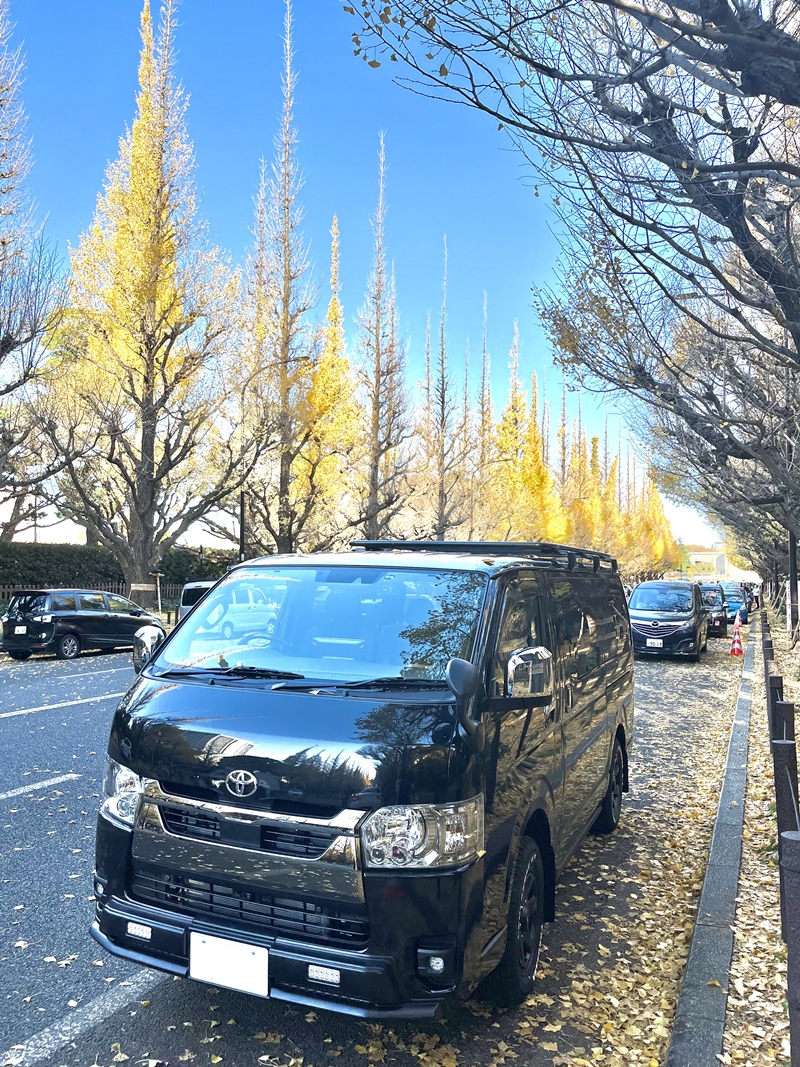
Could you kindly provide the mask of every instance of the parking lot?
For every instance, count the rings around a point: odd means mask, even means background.
[[[637,663],[637,735],[631,763],[631,794],[625,799],[621,829],[609,838],[589,838],[563,875],[558,889],[558,922],[547,929],[536,992],[522,1008],[500,1013],[478,998],[446,1008],[443,1020],[382,1026],[324,1012],[314,1012],[181,981],[110,958],[90,938],[94,829],[109,725],[116,700],[133,679],[129,653],[84,655],[71,663],[43,657],[17,664],[0,655],[0,728],[4,758],[0,772],[0,879],[0,960],[4,977],[0,1011],[0,1065],[37,1063],[80,1067],[115,1063],[271,1065],[285,1067],[379,1063],[502,1064],[523,1056],[530,1065],[661,1063],[700,886],[742,661],[728,657],[729,642],[712,641],[702,663],[647,661]]]

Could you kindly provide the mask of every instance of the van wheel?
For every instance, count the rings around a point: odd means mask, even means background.
[[[23,661],[28,659],[32,654],[32,650],[22,649],[16,650],[9,650],[9,655],[13,660]]]
[[[500,1006],[511,1007],[518,1005],[531,993],[534,983],[541,942],[544,911],[544,875],[542,859],[538,846],[532,838],[526,837],[522,841],[518,854],[510,896],[508,915],[508,933],[505,952],[499,965],[486,981],[487,992]]]
[[[620,740],[616,737],[613,749],[608,788],[603,799],[601,811],[592,827],[593,832],[600,833],[611,833],[618,827],[620,821],[622,801],[624,786],[624,756]]]
[[[227,641],[231,640],[234,635],[234,628],[232,623],[229,621],[223,625],[221,630],[223,638]]]
[[[56,655],[59,660],[69,660],[77,657],[80,652],[80,642],[77,636],[73,634],[67,634],[61,637],[56,647]]]

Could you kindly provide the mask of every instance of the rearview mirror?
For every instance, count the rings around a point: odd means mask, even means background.
[[[506,696],[531,700],[535,705],[546,706],[552,702],[554,686],[552,653],[542,646],[521,649],[511,654],[508,665]]]
[[[165,632],[153,625],[146,625],[135,632],[133,643],[132,663],[135,673],[140,673],[144,666],[153,656],[160,645],[165,639]]]
[[[485,729],[483,723],[475,722],[470,713],[470,705],[480,689],[480,674],[476,667],[467,661],[459,658],[453,658],[447,663],[445,674],[448,686],[455,696],[458,719],[470,748],[477,753],[483,750],[485,742]]]

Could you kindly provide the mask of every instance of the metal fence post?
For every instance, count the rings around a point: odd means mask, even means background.
[[[777,664],[770,660],[769,669],[769,673],[767,681],[768,728],[770,732],[770,738],[774,737],[773,728],[775,709],[776,702],[783,701],[783,676],[777,673]]]
[[[782,899],[786,898],[786,924],[785,928],[788,958],[787,997],[789,1008],[791,1052],[791,1067],[800,1067],[800,831],[789,831],[782,834],[780,840],[782,846],[781,867]]]
[[[800,821],[797,808],[797,759],[796,746],[793,740],[773,740],[771,746],[773,759],[779,858],[780,864],[780,881],[781,925],[783,941],[787,941],[787,894],[783,876],[782,853],[784,833],[800,830]]]
[[[774,705],[773,712],[773,719],[770,725],[771,731],[771,737],[775,740],[787,740],[792,741],[796,740],[795,729],[795,705],[789,701],[777,700]]]

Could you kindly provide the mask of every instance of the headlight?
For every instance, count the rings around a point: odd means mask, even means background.
[[[694,621],[690,620],[689,621],[682,623],[680,627],[680,631],[693,631],[695,627]]]
[[[483,809],[483,796],[479,795],[469,800],[453,804],[431,805],[399,805],[379,809],[369,816],[362,828],[361,835],[365,866],[377,868],[422,868],[451,866],[472,861],[482,855],[484,842]]]
[[[101,807],[101,813],[111,820],[128,828],[133,828],[139,799],[144,789],[144,780],[127,768],[107,757],[105,780],[105,798]]]

